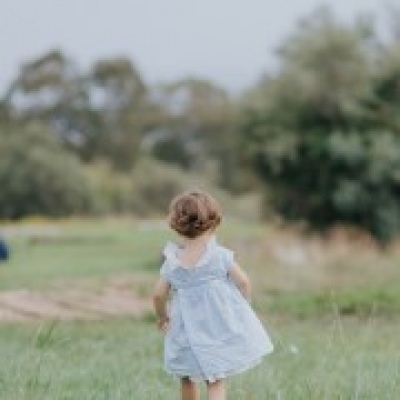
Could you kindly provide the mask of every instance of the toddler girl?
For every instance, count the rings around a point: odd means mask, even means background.
[[[221,214],[219,205],[209,194],[193,191],[179,195],[171,201],[168,219],[170,227],[182,237],[182,244],[168,243],[163,252],[165,259],[160,272],[160,278],[154,291],[153,300],[158,320],[158,327],[165,332],[164,361],[166,370],[179,378],[181,382],[182,400],[199,400],[199,393],[196,382],[204,380],[207,384],[208,400],[225,400],[225,378],[248,369],[259,363],[262,357],[272,351],[273,347],[269,338],[249,304],[250,284],[247,275],[234,260],[233,252],[218,244],[214,235],[214,231],[221,221]],[[172,291],[171,307],[167,311],[167,301]]]

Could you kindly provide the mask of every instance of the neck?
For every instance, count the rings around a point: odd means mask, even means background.
[[[189,247],[187,246],[193,247],[202,246],[210,239],[213,234],[213,233],[208,231],[197,237],[192,239],[188,238],[184,238],[184,243],[185,247]]]

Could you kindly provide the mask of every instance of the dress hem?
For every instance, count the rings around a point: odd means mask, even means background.
[[[177,379],[181,379],[185,377],[189,378],[193,382],[200,382],[207,381],[212,383],[218,380],[224,379],[234,375],[242,373],[258,365],[262,362],[263,357],[269,354],[273,351],[273,347],[272,349],[267,350],[264,354],[249,362],[247,362],[243,365],[236,368],[225,371],[217,372],[213,374],[207,375],[192,375],[187,373],[172,371],[166,368],[165,367],[166,372],[173,376],[173,377]]]

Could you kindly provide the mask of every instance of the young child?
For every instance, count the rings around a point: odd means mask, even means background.
[[[250,292],[250,283],[246,274],[235,261],[232,251],[219,245],[214,236],[214,231],[221,221],[221,214],[219,205],[209,194],[193,191],[181,194],[172,200],[168,218],[169,226],[182,237],[182,244],[168,243],[163,252],[165,259],[160,272],[161,276],[154,291],[153,300],[158,320],[158,327],[165,332],[164,361],[166,370],[179,378],[181,382],[182,400],[199,400],[199,393],[196,382],[204,380],[207,384],[208,400],[225,400],[225,378],[248,369],[259,363],[262,357],[273,350],[273,346],[269,338],[249,304]],[[172,295],[169,311],[166,306],[171,291]]]

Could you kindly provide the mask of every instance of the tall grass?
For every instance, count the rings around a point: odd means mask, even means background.
[[[162,337],[150,322],[127,319],[118,319],[105,322],[46,323],[39,325],[0,325],[0,398],[6,400],[60,400],[93,399],[174,400],[178,398],[179,384],[162,370]],[[262,365],[229,381],[230,400],[250,399],[261,400],[334,400],[338,399],[395,400],[399,396],[400,349],[400,337],[394,333],[400,329],[400,321],[370,320],[362,322],[352,319],[336,319],[297,321],[269,320],[268,328],[275,344],[275,352],[264,360]]]

